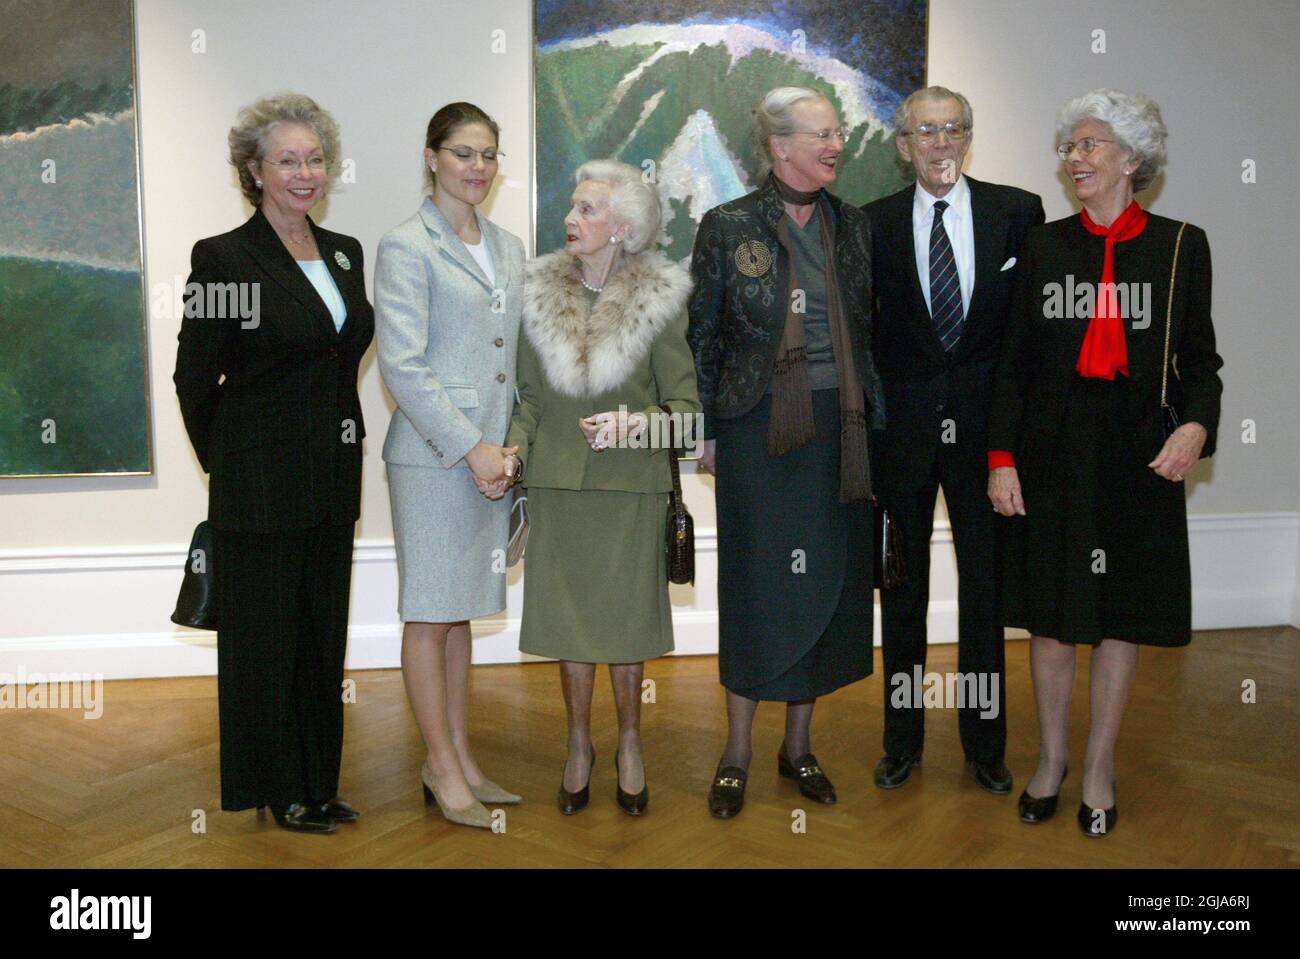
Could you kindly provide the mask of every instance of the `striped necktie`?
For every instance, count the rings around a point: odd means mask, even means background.
[[[960,283],[953,250],[942,219],[943,212],[949,205],[946,201],[940,200],[933,205],[934,215],[929,247],[929,271],[931,316],[938,336],[945,352],[952,352],[961,337],[964,318]]]

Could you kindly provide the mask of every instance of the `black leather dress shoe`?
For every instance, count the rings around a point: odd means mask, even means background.
[[[1010,794],[1013,782],[1012,774],[1002,760],[987,762],[968,761],[974,772],[975,778],[981,787],[995,794],[1001,795]]]
[[[778,772],[783,777],[796,780],[801,794],[810,799],[825,804],[833,804],[837,802],[836,792],[830,781],[821,769],[813,753],[807,753],[793,761],[787,760],[783,752],[778,752]]]
[[[1018,809],[1021,821],[1031,824],[1043,822],[1056,814],[1060,790],[1059,782],[1056,794],[1044,797],[1034,797],[1029,794],[1027,788],[1019,798]],[[1063,783],[1065,778],[1068,774],[1067,766],[1062,775],[1060,783]]]
[[[649,796],[648,783],[643,784],[643,788],[638,794],[632,794],[622,790],[618,770],[619,754],[616,750],[616,801],[620,808],[629,815],[640,816],[646,812]]]
[[[312,833],[333,833],[336,828],[334,821],[325,816],[319,806],[298,802],[285,807],[270,806],[276,825],[289,830]]]
[[[886,755],[879,761],[874,772],[874,782],[879,788],[887,789],[897,788],[905,783],[914,767],[921,765],[922,753],[917,753],[900,756]]]
[[[708,795],[708,804],[711,814],[718,818],[733,818],[743,809],[747,774],[746,770],[732,765],[718,768]]]
[[[1110,833],[1113,829],[1117,820],[1117,804],[1105,810],[1093,809],[1081,801],[1077,817],[1079,825],[1085,835],[1094,838],[1100,838]]]
[[[336,822],[354,822],[360,818],[360,812],[339,797],[336,796],[317,805],[319,810],[325,817]]]
[[[577,791],[571,792],[564,787],[563,778],[557,796],[557,803],[561,812],[566,816],[575,814],[585,808],[589,802],[589,789],[591,772],[594,768],[595,754],[594,745],[590,749],[590,764],[587,784]]]

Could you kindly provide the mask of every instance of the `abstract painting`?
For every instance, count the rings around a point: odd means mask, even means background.
[[[835,194],[856,205],[900,189],[908,181],[893,142],[893,115],[905,95],[925,83],[927,0],[846,0],[837,3],[779,0],[535,0],[535,251],[540,254],[561,247],[575,169],[587,159],[613,157],[653,173],[664,204],[664,238],[670,258],[689,257],[697,224],[707,209],[757,188],[759,163],[752,135],[752,110],[769,89],[787,85],[811,87],[825,94],[835,106],[849,136]]]
[[[136,111],[134,31],[132,0],[0,0],[0,240],[0,477],[151,473]]]

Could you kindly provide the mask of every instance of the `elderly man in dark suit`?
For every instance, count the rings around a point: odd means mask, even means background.
[[[964,681],[947,687],[966,692],[957,703],[962,747],[980,785],[997,795],[1010,792],[1012,777],[1004,762],[1006,736],[1003,637],[996,606],[993,512],[987,500],[987,418],[995,367],[1018,262],[1029,229],[1045,220],[1041,198],[1020,189],[976,181],[961,172],[971,140],[972,110],[965,96],[935,85],[907,96],[896,115],[897,150],[916,172],[916,184],[865,206],[873,234],[875,358],[883,383],[889,424],[876,444],[877,495],[903,533],[907,580],[882,594],[882,628],[885,675],[885,754],[875,770],[875,783],[883,789],[901,786],[921,759],[925,727],[919,689],[914,689],[926,656],[930,542],[937,491],[942,485],[957,554],[959,669]]]

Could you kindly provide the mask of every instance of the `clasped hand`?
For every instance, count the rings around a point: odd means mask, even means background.
[[[639,436],[648,427],[648,417],[642,413],[628,413],[624,411],[607,411],[579,419],[579,426],[587,442],[593,450],[599,452],[611,446]]]
[[[513,476],[516,468],[518,447],[502,447],[480,441],[464,458],[469,466],[478,491],[491,500],[500,500],[513,483]]]

